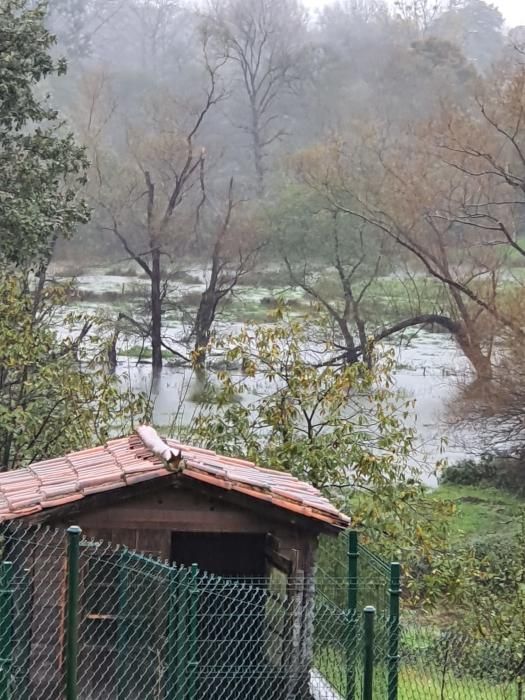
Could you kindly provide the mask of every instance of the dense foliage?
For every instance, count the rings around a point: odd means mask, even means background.
[[[449,465],[443,470],[440,480],[442,484],[450,484],[484,486],[493,487],[513,493],[525,494],[524,472],[523,457],[519,457],[506,455],[500,456],[492,454],[484,454],[478,459],[466,459]]]
[[[320,487],[352,515],[355,526],[363,528],[369,541],[380,542],[383,550],[394,557],[402,551],[405,562],[415,556],[427,556],[442,536],[448,507],[429,500],[420,482],[420,468],[411,457],[416,435],[403,423],[414,402],[401,399],[395,393],[391,378],[392,360],[388,355],[378,358],[373,371],[360,362],[340,368],[314,361],[320,348],[315,346],[306,324],[285,320],[272,326],[247,328],[241,334],[220,340],[219,344],[227,362],[242,367],[241,376],[221,371],[217,382],[207,385],[208,405],[191,428],[192,438],[222,453],[245,457],[267,467],[285,470]]]
[[[46,286],[36,306],[35,296],[19,277],[12,276],[0,282],[0,463],[6,468],[13,468],[103,442],[112,434],[128,433],[132,430],[134,416],[139,420],[144,413],[145,405],[141,398],[137,398],[112,374],[108,365],[107,346],[100,334],[104,329],[94,319],[67,314],[65,291],[52,285]]]
[[[77,225],[87,220],[87,211],[78,195],[78,185],[83,182],[86,163],[84,150],[75,143],[73,136],[64,129],[57,111],[50,106],[40,84],[54,74],[64,74],[65,62],[52,59],[50,52],[55,40],[44,26],[45,5],[33,6],[25,0],[2,0],[0,6],[0,257],[4,262],[37,264],[38,259],[47,259],[57,238],[70,235]]]
[[[105,440],[112,431],[130,430],[134,415],[143,415],[144,404],[121,385],[108,366],[107,346],[96,318],[68,314],[66,306],[68,290],[46,280],[47,266],[57,238],[71,235],[77,226],[88,219],[88,211],[79,193],[87,163],[83,148],[77,145],[42,92],[44,81],[65,71],[65,63],[50,56],[54,40],[44,25],[45,7],[20,0],[1,0],[0,5],[0,266],[0,462],[4,469],[11,469]]]

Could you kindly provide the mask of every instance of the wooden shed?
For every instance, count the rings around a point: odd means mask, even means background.
[[[118,545],[176,566],[198,565],[198,570],[232,582],[244,581],[258,591],[276,584],[293,603],[283,602],[282,610],[294,616],[280,621],[283,636],[293,627],[294,662],[305,672],[311,658],[311,612],[316,550],[320,533],[337,534],[349,524],[348,518],[337,510],[316,489],[286,473],[260,468],[252,463],[181,444],[175,440],[162,440],[152,428],[144,426],[131,436],[109,441],[106,445],[35,464],[21,470],[0,474],[0,519],[7,534],[4,557],[8,556],[18,568],[14,575],[27,577],[30,615],[24,626],[29,629],[30,660],[24,684],[29,682],[31,700],[61,698],[57,676],[63,663],[65,591],[65,554],[62,546],[49,546],[50,532],[40,526],[46,525],[61,533],[68,525],[79,525],[86,538]],[[115,581],[98,574],[98,586],[85,595],[80,619],[90,622],[90,645],[103,649],[107,664],[111,660],[119,630],[112,632],[113,610],[102,615],[103,603],[115,596]],[[115,670],[98,690],[91,688],[79,696],[94,699],[172,697],[167,691],[128,690],[123,694],[114,688]],[[234,655],[246,655],[246,644],[235,647],[234,621],[207,627],[207,644],[227,632],[227,657],[231,668],[239,661]],[[276,663],[285,670],[282,664],[291,663],[290,648],[279,643]],[[275,698],[308,697],[308,693],[282,686]],[[229,698],[228,694],[210,685],[198,698]],[[202,603],[201,618],[217,610],[217,601]],[[152,587],[148,606],[163,606]],[[31,537],[19,537],[20,528],[38,528]],[[238,696],[241,688],[237,687],[230,697]],[[251,700],[259,697],[251,688]],[[207,654],[201,651],[203,665]]]

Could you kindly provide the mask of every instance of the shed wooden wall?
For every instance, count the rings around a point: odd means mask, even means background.
[[[170,485],[155,492],[111,505],[82,512],[73,518],[53,525],[78,524],[86,536],[122,545],[166,560],[170,558],[172,532],[272,534],[279,543],[279,552],[284,557],[296,560],[297,569],[307,572],[311,571],[317,540],[315,533],[304,530],[291,523],[275,520],[253,511],[247,506],[243,508],[179,485]]]

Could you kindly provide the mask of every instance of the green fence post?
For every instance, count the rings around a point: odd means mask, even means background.
[[[376,611],[373,606],[367,606],[364,610],[364,666],[363,689],[363,700],[373,700],[373,684],[374,662],[374,620]]]
[[[190,572],[189,602],[188,637],[188,652],[189,656],[188,667],[189,674],[188,685],[188,700],[195,700],[197,695],[198,657],[198,631],[197,627],[198,621],[198,565],[192,564]]]
[[[79,588],[79,558],[81,529],[76,526],[70,526],[67,531],[68,542],[67,557],[67,579],[68,583],[67,606],[67,637],[65,661],[66,685],[66,700],[77,700],[78,652],[78,610]]]
[[[0,568],[0,683],[0,700],[9,700],[11,696],[11,674],[13,643],[13,564],[7,561],[1,563]]]
[[[129,590],[129,577],[130,573],[129,560],[129,553],[127,549],[123,549],[120,553],[118,569],[118,611],[117,634],[117,700],[125,700],[128,693],[128,683],[129,681],[127,672],[128,664],[127,655],[129,631],[129,610],[128,606]]]
[[[186,688],[188,681],[187,667],[188,653],[188,570],[181,567],[178,573],[179,582],[178,587],[177,613],[176,630],[176,664],[178,676],[176,686],[175,700],[185,700],[186,696]]]
[[[358,540],[358,535],[356,531],[350,531],[348,541],[348,590],[347,613],[348,616],[346,654],[346,700],[354,700],[355,696],[357,651],[357,605],[358,583],[358,559],[359,555]]]
[[[389,613],[388,648],[388,700],[397,700],[398,694],[399,652],[400,610],[400,564],[394,561],[390,566],[390,579],[389,596],[390,600]]]
[[[169,571],[168,584],[168,618],[167,641],[166,675],[165,690],[165,700],[172,700],[176,697],[175,693],[178,683],[178,676],[180,676],[183,670],[180,664],[180,658],[178,632],[178,615],[179,593],[179,570],[172,566]]]

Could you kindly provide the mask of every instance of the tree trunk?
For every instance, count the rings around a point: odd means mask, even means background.
[[[252,104],[252,131],[253,152],[257,183],[257,193],[260,197],[264,191],[264,178],[263,155],[263,150],[261,144],[261,138],[259,124],[259,117],[256,106]]]
[[[202,294],[195,322],[195,343],[194,348],[196,355],[196,364],[201,367],[205,365],[207,349],[209,343],[211,330],[214,321],[217,304],[216,294],[209,288]]]
[[[117,327],[114,332],[109,343],[108,350],[108,368],[110,373],[114,374],[116,370],[118,362],[117,347],[118,340],[119,336],[119,328]]]
[[[344,341],[346,350],[345,351],[345,359],[344,357],[345,364],[351,365],[357,363],[359,360],[359,356],[356,349],[352,333],[348,326],[347,320],[341,317],[337,319]]]
[[[468,359],[474,370],[476,375],[476,382],[481,382],[486,383],[491,381],[493,377],[493,369],[490,356],[485,355],[478,343],[473,343],[463,332],[456,335],[457,342],[465,356]]]
[[[154,372],[159,372],[162,368],[162,309],[161,276],[160,253],[158,249],[153,249],[152,254],[151,283],[151,337],[152,359],[152,367]]]

